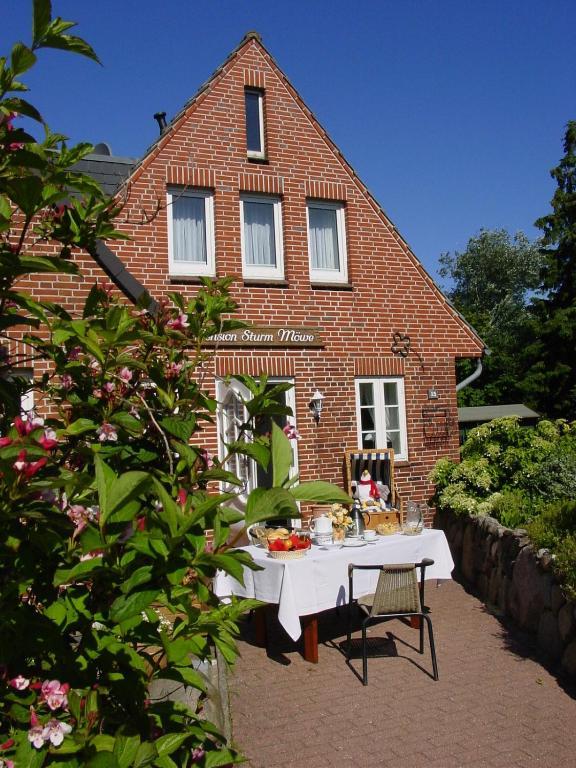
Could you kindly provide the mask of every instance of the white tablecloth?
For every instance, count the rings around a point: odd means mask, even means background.
[[[348,600],[348,564],[394,564],[420,561],[424,558],[434,559],[434,565],[426,569],[426,579],[450,579],[454,564],[446,538],[442,530],[425,529],[419,536],[408,536],[398,534],[378,537],[376,542],[355,548],[349,547],[328,550],[315,546],[301,559],[282,561],[271,558],[263,548],[252,546],[243,547],[263,569],[259,572],[244,568],[245,585],[219,571],[214,582],[214,592],[221,597],[234,595],[259,599],[279,606],[279,621],[294,641],[301,636],[300,616],[314,614],[346,604]],[[378,576],[377,572],[356,571],[354,577],[354,594],[362,594],[374,590]]]

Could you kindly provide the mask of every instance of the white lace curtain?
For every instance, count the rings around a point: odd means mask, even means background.
[[[205,201],[203,197],[182,196],[174,200],[173,207],[173,241],[174,261],[181,262],[207,263],[205,213]]]
[[[245,260],[247,265],[255,265],[276,266],[275,230],[274,225],[274,204],[248,201],[243,201]]]
[[[310,240],[311,246],[312,268],[336,270],[340,269],[338,249],[337,220],[335,210],[310,207],[309,212]]]

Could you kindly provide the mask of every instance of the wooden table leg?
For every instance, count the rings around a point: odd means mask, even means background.
[[[266,616],[267,606],[265,605],[255,609],[254,615],[255,629],[255,641],[257,646],[260,647],[267,648],[267,629]]]
[[[317,615],[301,616],[301,622],[303,627],[304,655],[305,660],[312,663],[318,663],[318,622]]]

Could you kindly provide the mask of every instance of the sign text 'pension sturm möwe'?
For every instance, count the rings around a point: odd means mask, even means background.
[[[307,327],[278,326],[268,327],[253,326],[248,328],[237,329],[215,334],[209,340],[219,346],[269,346],[294,347],[317,347],[323,345],[320,335],[320,329]]]

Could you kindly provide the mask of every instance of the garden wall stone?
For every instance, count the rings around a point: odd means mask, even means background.
[[[566,598],[552,571],[553,562],[547,550],[534,551],[525,530],[509,530],[492,518],[456,514],[438,510],[434,524],[446,533],[455,564],[455,573],[483,599],[492,610],[511,619],[523,630],[531,633],[541,650],[569,676],[576,679],[576,603]]]

